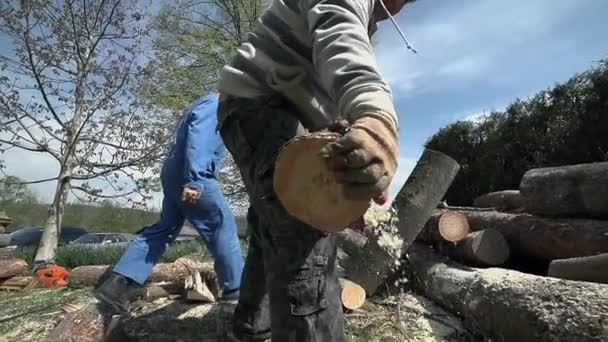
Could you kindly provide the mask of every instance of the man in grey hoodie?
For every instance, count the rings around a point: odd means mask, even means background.
[[[335,268],[336,248],[334,237],[313,228],[289,215],[281,205],[273,191],[273,166],[280,148],[292,138],[305,133],[332,127],[338,121],[347,121],[350,127],[343,137],[323,148],[322,153],[328,165],[346,185],[348,196],[368,198],[381,195],[388,187],[396,171],[398,156],[398,121],[389,87],[380,75],[370,40],[378,22],[400,11],[408,0],[273,0],[228,65],[223,68],[219,84],[220,98],[218,121],[223,139],[239,168],[253,207],[251,239],[242,279],[239,302],[233,318],[233,339],[241,341],[262,340],[271,337],[273,341],[302,341],[345,342],[344,324],[338,279]]]

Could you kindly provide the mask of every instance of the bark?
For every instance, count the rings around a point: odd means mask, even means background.
[[[11,239],[9,234],[6,234],[0,233],[0,247],[5,247],[9,245]]]
[[[459,165],[451,158],[441,153],[426,149],[405,184],[396,197],[394,204],[397,210],[399,222],[397,236],[401,238],[402,243],[396,243],[397,249],[392,251],[384,246],[384,239],[392,234],[385,232],[378,234],[366,232],[367,241],[363,247],[351,244],[359,237],[354,238],[349,243],[347,238],[340,245],[343,249],[352,251],[347,259],[340,261],[342,267],[345,271],[345,278],[355,282],[363,287],[368,296],[374,294],[379,286],[384,282],[403,252],[405,252],[420,232],[449,187],[459,169]],[[345,233],[357,236],[352,230]]]
[[[15,246],[11,246],[13,247],[8,247],[0,248],[0,260],[2,260],[16,258],[17,254],[17,247]]]
[[[0,260],[0,279],[13,277],[14,276],[23,274],[27,269],[28,265],[26,261],[19,259],[8,259],[4,260]]]
[[[56,188],[56,192],[52,204],[50,205],[42,236],[35,256],[34,264],[39,264],[54,263],[56,256],[59,238],[61,232],[62,222],[65,206],[70,188],[70,177],[72,173],[72,169],[62,164]]]
[[[495,208],[499,210],[510,210],[517,209],[525,207],[524,199],[519,190],[503,190],[505,191],[500,191],[488,193],[478,197],[474,201],[474,206],[482,208]]]
[[[91,303],[82,309],[67,315],[51,332],[45,341],[54,342],[125,342],[128,340],[122,329],[119,316],[111,317],[102,310],[101,306],[94,303]]]
[[[174,282],[189,275],[189,270],[193,269],[205,274],[208,277],[215,277],[213,262],[203,262],[190,259],[184,263],[185,258],[180,258],[173,263],[158,263],[153,269],[147,281],[148,282]],[[98,280],[110,266],[106,265],[88,265],[74,268],[70,273],[70,281],[78,284],[87,286],[97,284]]]
[[[526,206],[530,213],[544,216],[567,217],[582,217],[603,219],[608,218],[608,162],[583,164],[558,167],[532,169],[525,173],[520,184],[520,191],[527,201]]]
[[[497,341],[606,341],[608,337],[608,325],[606,319],[608,308],[608,287],[599,284],[562,280],[495,268],[483,269],[468,268],[447,260],[435,253],[429,248],[417,244],[410,248],[408,265],[412,275],[411,280],[415,288],[450,311],[461,315],[468,327],[489,339]]]
[[[608,253],[604,253],[598,255],[576,258],[562,259],[554,260],[550,263],[548,273],[549,276],[559,278],[573,280],[585,281],[603,283],[608,283]]]
[[[513,214],[490,211],[481,212],[477,211],[460,211],[467,217],[472,231],[477,231],[492,228],[502,233],[511,248],[511,255],[534,258],[547,261],[558,259],[587,256],[608,252],[608,221],[604,221],[585,219],[569,219],[547,218],[526,214]],[[433,236],[438,218],[445,211],[437,210],[426,225],[424,233],[419,236],[421,240],[427,242],[435,240]]]
[[[510,253],[509,245],[503,235],[495,229],[489,228],[484,230],[471,233],[467,235],[465,239],[454,244],[448,243],[440,244],[442,253],[457,261],[462,262],[468,265],[477,266],[495,266],[504,264],[508,260]]]

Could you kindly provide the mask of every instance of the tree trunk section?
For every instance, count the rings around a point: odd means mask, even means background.
[[[16,246],[12,246],[10,247],[0,248],[0,260],[12,259],[17,257],[17,248]]]
[[[517,209],[525,207],[525,203],[524,199],[519,190],[505,190],[485,194],[474,199],[474,206],[482,208],[495,208],[498,210],[510,210]]]
[[[347,238],[340,246],[354,252],[349,254],[349,258],[341,262],[346,278],[362,286],[368,296],[374,294],[379,286],[383,283],[398,261],[402,253],[405,252],[420,232],[451,184],[460,167],[456,161],[446,155],[426,148],[405,184],[396,197],[393,205],[397,210],[399,222],[397,235],[389,232],[367,233],[367,242],[363,248],[349,243]],[[386,239],[392,236],[400,237],[402,241],[393,243],[396,248],[392,251],[386,248],[384,244]],[[346,234],[354,234],[353,231]]]
[[[466,237],[470,230],[468,222],[465,215],[461,213],[452,211],[448,211],[443,214],[439,219],[438,226],[438,231],[442,238],[448,241],[454,242],[462,240]]]
[[[457,261],[474,266],[495,266],[504,264],[508,260],[510,253],[509,245],[503,235],[499,231],[489,228],[484,230],[471,233],[464,239],[455,243],[443,242],[439,244],[442,253]]]
[[[568,217],[582,217],[602,219],[608,218],[608,162],[582,164],[556,167],[533,169],[525,173],[520,184],[521,194],[525,197],[528,212],[543,216]]]
[[[188,259],[187,263],[183,262],[184,258],[180,258],[173,263],[158,263],[153,269],[147,281],[151,283],[158,282],[174,282],[189,275],[191,269],[196,270],[210,277],[215,277],[213,262],[208,261],[204,262]],[[81,285],[88,286],[97,284],[100,278],[111,266],[105,265],[88,265],[74,268],[70,273],[69,281]]]
[[[19,259],[8,259],[4,260],[0,260],[0,279],[13,277],[14,276],[23,274],[27,269],[28,265],[26,261]]]
[[[548,273],[549,276],[559,278],[573,280],[585,281],[601,283],[608,283],[608,253],[605,253],[597,255],[584,257],[554,260],[550,263]]]
[[[366,299],[366,294],[364,289],[360,285],[353,282],[347,279],[340,278],[341,294],[341,298],[342,304],[346,309],[353,310],[357,309],[363,305]]]
[[[460,211],[467,217],[472,231],[477,231],[492,228],[500,232],[506,239],[510,247],[511,255],[534,258],[549,261],[555,259],[560,259],[595,255],[608,252],[608,221],[584,219],[569,219],[547,218],[526,214],[512,214],[493,211]],[[436,221],[444,211],[437,210],[426,225],[424,233],[420,235],[420,240],[427,242],[435,240]]]
[[[411,279],[415,288],[450,311],[461,315],[468,327],[494,341],[518,341],[522,342],[551,341],[606,341],[608,337],[608,323],[606,315],[608,311],[608,287],[599,284],[562,280],[546,277],[541,277],[509,270],[495,268],[485,269],[468,268],[449,261],[433,252],[430,248],[417,244],[410,248],[408,265],[412,275]]]
[[[67,169],[62,164],[62,170],[60,173],[53,202],[49,208],[47,218],[45,222],[44,229],[36,253],[34,261],[35,264],[41,264],[54,263],[55,261],[59,238],[61,232],[62,222],[65,206],[70,188],[70,177],[73,170]]]

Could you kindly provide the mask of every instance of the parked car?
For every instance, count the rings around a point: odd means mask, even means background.
[[[121,246],[127,246],[129,242],[133,239],[133,235],[129,234],[115,233],[88,233],[88,234],[81,236],[70,243],[72,245],[85,245],[89,246],[96,247],[104,245]]]
[[[40,240],[42,236],[44,228],[33,226],[27,226],[9,234],[10,238],[9,246],[16,246],[20,247],[29,246],[38,246]],[[62,227],[62,230],[59,239],[59,245],[64,245],[88,233],[84,228],[66,225]]]

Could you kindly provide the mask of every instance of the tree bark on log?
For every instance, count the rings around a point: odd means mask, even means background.
[[[460,211],[467,217],[472,231],[479,231],[488,228],[496,229],[504,236],[510,247],[511,255],[515,255],[549,261],[551,260],[595,255],[608,252],[608,221],[584,219],[569,219],[547,218],[526,214],[513,214],[490,211],[483,212],[477,211]],[[420,240],[427,242],[434,241],[437,220],[444,211],[438,209],[428,221],[424,231],[420,236]]]
[[[608,162],[581,164],[558,167],[532,169],[525,173],[520,184],[520,190],[525,199],[528,212],[544,216],[567,217],[582,217],[602,219],[608,218]]]
[[[584,257],[554,260],[549,264],[548,276],[564,279],[604,283],[608,283],[608,253],[605,253],[597,255]]]
[[[372,295],[385,280],[400,257],[414,241],[420,232],[451,184],[460,167],[456,161],[444,154],[432,150],[426,149],[411,173],[405,184],[398,194],[393,204],[397,211],[399,222],[397,235],[402,239],[402,243],[394,243],[399,245],[395,251],[390,252],[383,244],[387,234],[366,233],[367,241],[364,247],[342,245],[344,250],[350,249],[353,253],[350,254],[348,259],[342,261],[341,266],[345,269],[346,278],[362,286],[368,296]],[[351,235],[354,232],[346,232]]]
[[[500,191],[488,193],[480,196],[474,199],[474,206],[482,208],[495,208],[498,210],[511,210],[525,207],[525,203],[524,199],[519,190],[503,190],[505,191]]]
[[[19,259],[7,259],[5,260],[0,260],[0,279],[4,278],[8,278],[19,275],[23,274],[27,269],[28,265],[26,261]]]
[[[17,247],[14,246],[10,247],[0,248],[0,260],[13,259],[17,257]]]
[[[123,331],[118,316],[111,317],[102,310],[101,306],[95,303],[91,303],[80,310],[69,314],[53,329],[47,338],[48,342],[125,342],[129,340]]]
[[[509,245],[503,235],[499,231],[489,228],[484,230],[471,233],[464,239],[455,243],[444,242],[440,242],[436,245],[441,246],[440,251],[454,260],[472,266],[495,266],[504,264],[508,260],[510,253]]]
[[[509,270],[495,268],[483,269],[468,268],[443,258],[427,247],[415,243],[409,251],[408,266],[412,273],[411,280],[415,288],[447,309],[461,315],[469,328],[481,333],[487,338],[498,341],[518,341],[522,342],[551,341],[606,341],[608,337],[608,287],[598,284],[583,282],[561,280],[547,277],[541,277]]]
[[[0,247],[5,247],[9,245],[11,239],[9,234],[6,234],[0,233]]]
[[[214,275],[213,262],[207,261],[203,262],[189,259],[184,263],[185,258],[181,258],[172,263],[158,263],[153,269],[147,281],[148,282],[173,282],[190,274],[188,270],[193,269],[209,275]],[[97,284],[98,280],[110,266],[106,265],[87,265],[74,268],[70,273],[69,281],[79,284],[87,286]]]

